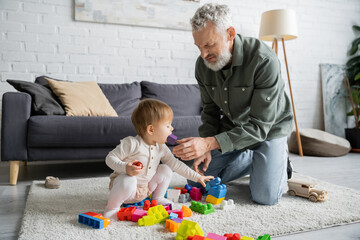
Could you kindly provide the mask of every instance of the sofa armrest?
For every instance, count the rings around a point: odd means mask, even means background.
[[[2,107],[1,146],[1,157],[2,161],[17,160],[24,161],[28,159],[27,146],[27,141],[28,121],[30,117],[31,113],[31,97],[28,93],[14,92],[8,92],[3,94]]]

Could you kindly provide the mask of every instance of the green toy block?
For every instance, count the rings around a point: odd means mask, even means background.
[[[258,240],[271,240],[271,238],[269,234],[264,234],[266,235],[260,236],[256,239]]]
[[[193,201],[191,203],[190,209],[196,212],[204,214],[204,215],[214,212],[214,208],[213,208],[212,204],[208,203],[209,204],[202,204],[201,202]]]
[[[190,236],[198,235],[203,237],[204,233],[198,224],[198,223],[187,220],[183,220],[177,232],[177,236],[176,234],[175,240],[185,240]]]
[[[153,225],[157,223],[157,220],[154,215],[148,215],[144,216],[138,220],[138,225],[141,226],[148,226]]]

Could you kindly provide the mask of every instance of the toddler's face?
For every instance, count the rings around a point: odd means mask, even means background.
[[[164,144],[166,142],[167,138],[170,134],[172,134],[173,129],[174,129],[171,124],[172,122],[172,120],[167,120],[154,124],[154,135],[152,136],[154,141],[160,144]]]

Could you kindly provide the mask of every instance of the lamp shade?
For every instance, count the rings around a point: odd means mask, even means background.
[[[277,10],[273,10],[262,13],[261,22],[259,36],[260,39],[266,41],[273,41],[275,37],[277,39],[283,38],[285,40],[289,40],[297,38],[297,24],[295,11],[290,9],[281,9]]]

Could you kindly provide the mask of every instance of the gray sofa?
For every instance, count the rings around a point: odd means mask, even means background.
[[[10,161],[10,184],[16,186],[20,161],[59,160],[104,159],[110,150],[114,148],[124,137],[136,134],[131,122],[131,112],[142,98],[153,98],[161,100],[169,104],[174,112],[174,134],[181,138],[198,135],[198,128],[201,123],[200,113],[201,109],[200,93],[197,84],[160,84],[145,81],[126,84],[98,84],[117,113],[119,117],[71,117],[63,115],[35,115],[32,111],[32,98],[28,93],[20,92],[8,92],[3,95],[1,143],[1,161]],[[44,84],[41,80],[38,84]]]

